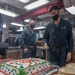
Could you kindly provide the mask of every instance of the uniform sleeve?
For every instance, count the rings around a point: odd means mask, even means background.
[[[45,29],[44,34],[43,38],[44,36],[44,43],[47,43],[48,45],[49,39],[49,34],[48,25]]]
[[[74,43],[73,37],[72,28],[71,24],[69,22],[68,27],[68,35],[67,40],[68,38],[67,42],[68,40],[68,52],[72,52],[73,51]]]
[[[21,33],[20,40],[20,46],[22,49],[26,48],[26,43],[25,42],[27,35],[26,30],[25,30]]]

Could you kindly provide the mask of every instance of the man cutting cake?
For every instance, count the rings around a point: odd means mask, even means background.
[[[60,67],[65,66],[66,62],[67,62],[71,60],[71,56],[72,54],[74,44],[72,32],[72,27],[69,21],[63,19],[58,15],[60,14],[59,7],[56,6],[52,6],[49,10],[50,17],[54,20],[48,25],[47,26],[45,29],[44,35],[44,39],[45,45],[44,45],[46,49],[49,49],[48,52],[49,50],[48,55],[48,59],[53,63],[55,63],[60,66]]]

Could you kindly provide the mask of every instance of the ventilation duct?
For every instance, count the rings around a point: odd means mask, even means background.
[[[73,15],[75,15],[75,0],[62,0],[64,1],[64,5],[66,10]]]
[[[65,8],[66,7],[67,8],[73,6],[71,5],[75,5],[75,0],[63,0]]]

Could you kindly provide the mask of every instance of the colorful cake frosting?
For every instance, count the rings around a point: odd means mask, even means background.
[[[50,63],[49,61],[36,58],[28,58],[26,59],[21,59],[7,62],[0,65],[0,70],[10,75],[40,75],[44,74],[45,75],[52,70],[53,70],[53,68]]]

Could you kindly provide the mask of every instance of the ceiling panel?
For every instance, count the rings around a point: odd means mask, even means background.
[[[25,10],[24,7],[25,6],[28,4],[32,3],[33,2],[38,0],[30,0],[30,2],[25,4],[21,2],[18,0],[0,0],[2,2],[10,5],[20,9]]]
[[[22,3],[17,0],[0,0],[2,2],[10,5],[16,7],[20,9],[23,9],[24,11],[24,5],[26,5]]]

